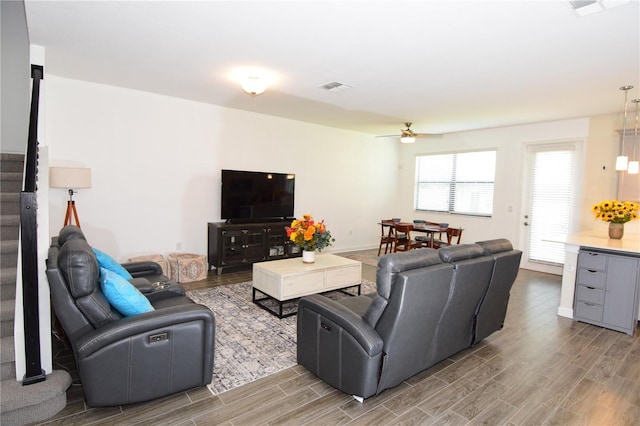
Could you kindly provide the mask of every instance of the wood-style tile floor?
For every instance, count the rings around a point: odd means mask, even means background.
[[[299,365],[217,396],[212,395],[205,387],[150,402],[128,406],[94,409],[86,407],[80,385],[69,388],[67,408],[45,424],[77,425],[102,424],[119,425],[344,425],[450,424],[458,425],[640,425],[640,332],[634,337],[556,316],[559,303],[561,277],[521,270],[512,290],[505,327],[474,347],[445,360],[396,387],[360,403],[325,384]],[[189,289],[251,280],[250,270],[218,275],[213,274],[206,280],[185,285]],[[54,360],[58,365],[74,367],[69,351],[62,350]],[[363,278],[374,280],[375,268],[363,264]]]

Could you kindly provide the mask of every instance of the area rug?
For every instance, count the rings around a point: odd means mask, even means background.
[[[219,394],[290,367],[296,364],[296,316],[280,319],[260,308],[252,302],[252,282],[243,283],[216,287],[186,292],[189,298],[208,307],[214,312],[216,321],[215,341],[215,358],[213,378],[210,388],[214,394]],[[362,294],[375,292],[375,284],[364,281],[362,287]],[[327,296],[336,299],[347,296],[340,292],[330,292]]]
[[[379,257],[377,255],[377,249],[373,249],[375,250],[371,250],[354,253],[345,254],[335,253],[340,256],[359,261],[365,264],[376,267],[378,262]]]

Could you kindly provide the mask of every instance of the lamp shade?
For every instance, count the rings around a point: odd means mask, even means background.
[[[619,171],[626,171],[628,166],[628,157],[623,155],[621,155],[616,158],[616,170]]]
[[[53,188],[75,189],[82,188],[91,188],[91,168],[61,167],[51,167],[49,170],[49,186]]]

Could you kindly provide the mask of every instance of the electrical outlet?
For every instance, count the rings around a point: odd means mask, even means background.
[[[176,250],[182,250],[182,244],[181,242],[177,242],[176,245]]]

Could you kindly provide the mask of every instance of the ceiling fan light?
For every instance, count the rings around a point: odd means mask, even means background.
[[[405,144],[414,143],[416,138],[412,136],[403,136],[400,138],[400,142]]]
[[[242,81],[241,86],[245,92],[253,96],[260,95],[266,91],[267,87],[266,83],[259,77],[255,75],[250,75]]]

